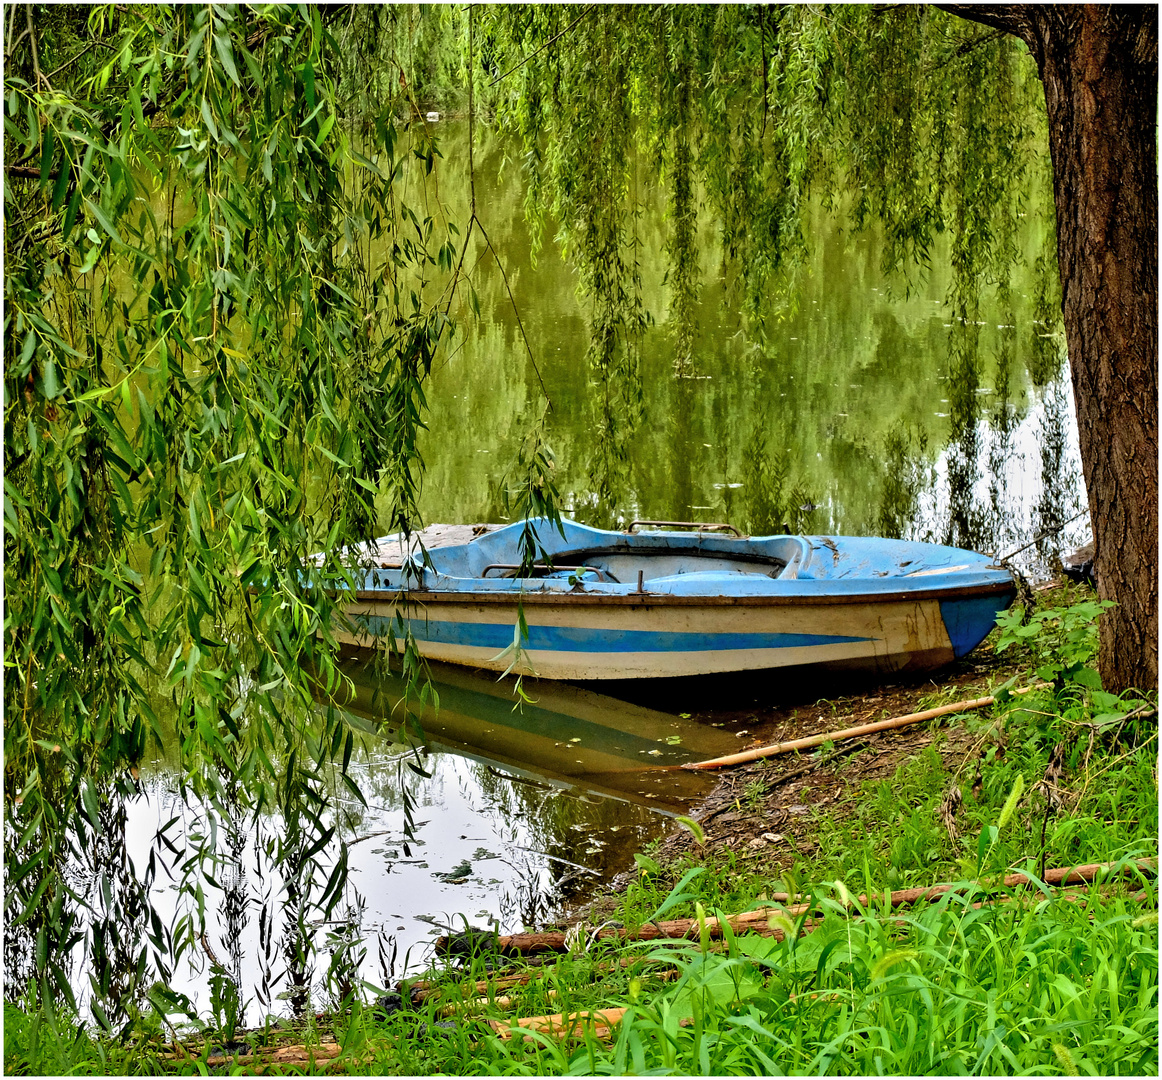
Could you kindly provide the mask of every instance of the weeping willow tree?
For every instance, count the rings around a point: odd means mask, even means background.
[[[337,688],[331,618],[352,574],[338,556],[345,545],[415,524],[425,377],[450,328],[455,227],[424,207],[435,152],[422,131],[405,146],[398,116],[408,116],[407,87],[386,77],[377,96],[341,87],[337,13],[299,7],[136,6],[5,8],[4,315],[4,800],[6,988],[32,985],[40,1001],[75,1004],[75,947],[87,952],[93,1013],[107,1026],[130,1016],[156,971],[166,983],[174,961],[205,943],[206,890],[219,876],[217,829],[248,815],[276,815],[282,823],[267,852],[282,874],[292,981],[301,987],[312,919],[329,916],[344,891],[346,855],[328,815],[334,786],[363,799],[346,771],[355,735],[339,710],[316,706]],[[127,898],[93,851],[108,838],[110,800],[139,792],[138,766],[148,745],[177,738],[187,813],[162,827],[147,865],[123,876],[138,892]],[[150,908],[148,890],[165,861],[182,886],[183,906],[168,926]],[[319,852],[336,841],[326,872]]]
[[[975,457],[981,293],[992,288],[1005,305],[1034,179],[1055,192],[1058,247],[1033,258],[1047,272],[1059,266],[1101,593],[1118,604],[1103,624],[1100,665],[1107,687],[1154,686],[1157,676],[1157,210],[1154,139],[1157,23],[1155,8],[947,7],[969,20],[925,6],[550,6],[471,9],[462,17],[462,36],[477,41],[470,79],[481,86],[500,126],[521,138],[530,216],[537,226],[555,220],[561,244],[577,263],[591,312],[590,368],[596,388],[598,451],[591,469],[596,491],[610,490],[640,403],[637,345],[642,323],[635,221],[643,190],[660,184],[669,205],[668,283],[679,370],[690,362],[693,316],[699,293],[695,209],[704,202],[719,222],[726,274],[759,342],[768,332],[809,248],[806,209],[817,199],[859,228],[882,229],[884,269],[907,283],[924,275],[935,243],[949,245],[953,326],[948,365],[953,430],[949,470]]]
[[[219,824],[274,811],[283,823],[270,851],[284,874],[289,981],[302,992],[309,919],[339,903],[346,869],[342,844],[324,875],[320,854],[330,841],[329,790],[363,796],[345,772],[355,736],[338,710],[315,708],[337,685],[331,622],[349,572],[339,556],[344,545],[415,524],[426,374],[450,331],[460,273],[480,220],[447,221],[434,181],[440,157],[421,120],[404,134],[429,92],[491,117],[521,139],[531,221],[556,227],[590,301],[596,497],[613,499],[641,407],[641,243],[635,226],[645,192],[660,182],[669,201],[671,318],[681,378],[690,365],[699,282],[695,212],[703,201],[717,212],[728,279],[758,341],[769,333],[812,239],[804,225],[812,199],[884,231],[886,268],[920,276],[939,237],[950,244],[956,319],[949,374],[973,388],[979,292],[1006,288],[1031,173],[1048,170],[1041,83],[1048,89],[1065,310],[1103,589],[1120,604],[1102,632],[1107,683],[1149,685],[1156,676],[1156,501],[1156,323],[1152,181],[1156,20],[1134,9],[971,9],[989,29],[926,8],[702,7],[317,8],[313,7],[5,7],[5,460],[4,797],[6,926],[7,974],[31,979],[42,1001],[74,1001],[72,948],[86,949],[97,1017],[115,1025],[150,979],[200,944]],[[90,864],[117,824],[110,797],[135,792],[144,749],[174,724],[193,821],[168,823],[154,848],[177,868],[186,906],[165,926],[144,897],[158,862],[80,886],[69,868]],[[551,463],[534,431],[518,462],[517,509],[553,510]],[[1114,128],[1132,112],[1124,147],[1094,152],[1087,123]],[[80,910],[94,906],[119,939],[85,927]],[[972,436],[966,392],[952,421],[966,445]],[[1097,184],[1105,198],[1089,218],[1073,214]],[[1104,96],[1111,71],[1129,88],[1121,101]],[[1119,258],[1132,232],[1145,246]],[[1098,316],[1125,309],[1113,330]]]

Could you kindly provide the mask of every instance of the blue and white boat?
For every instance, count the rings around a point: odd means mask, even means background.
[[[429,547],[387,536],[366,548],[360,584],[346,610],[351,625],[338,630],[341,640],[365,647],[391,635],[398,641],[405,623],[423,656],[477,668],[572,680],[659,678],[818,665],[887,675],[936,669],[966,654],[982,641],[1017,592],[1013,574],[983,555],[951,547],[887,539],[832,536],[745,536],[723,534],[729,527],[643,522],[624,532],[598,530],[563,519],[559,529],[546,519],[495,528],[463,542]],[[535,530],[538,563],[522,568],[521,535],[527,526]]]

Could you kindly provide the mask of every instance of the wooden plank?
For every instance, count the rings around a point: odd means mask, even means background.
[[[487,1021],[501,1038],[510,1038],[519,1032],[515,1028],[523,1028],[561,1038],[568,1037],[582,1037],[588,1033],[601,1040],[610,1036],[613,1027],[620,1023],[626,1012],[627,1008],[609,1008],[577,1013],[566,1014],[562,1013],[516,1019],[510,1024],[491,1019]]]

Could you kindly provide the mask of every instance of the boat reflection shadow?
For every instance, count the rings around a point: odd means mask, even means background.
[[[517,692],[514,678],[431,661],[430,668],[439,708],[421,707],[412,695],[406,706],[406,714],[420,721],[426,743],[517,774],[644,805],[665,813],[682,813],[713,784],[709,777],[675,768],[683,763],[738,750],[737,738],[724,730],[562,682],[524,678],[522,686],[526,701]],[[399,675],[383,672],[383,665],[367,650],[348,650],[342,659],[341,672],[350,681],[351,693],[343,708],[382,727],[401,728],[405,718],[405,687]]]

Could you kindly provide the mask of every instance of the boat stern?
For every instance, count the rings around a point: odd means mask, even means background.
[[[999,590],[993,594],[980,596],[955,597],[939,601],[941,614],[955,658],[959,659],[973,650],[986,638],[995,625],[997,616],[1011,605],[1016,597],[1016,583],[1010,575],[1010,588]]]

